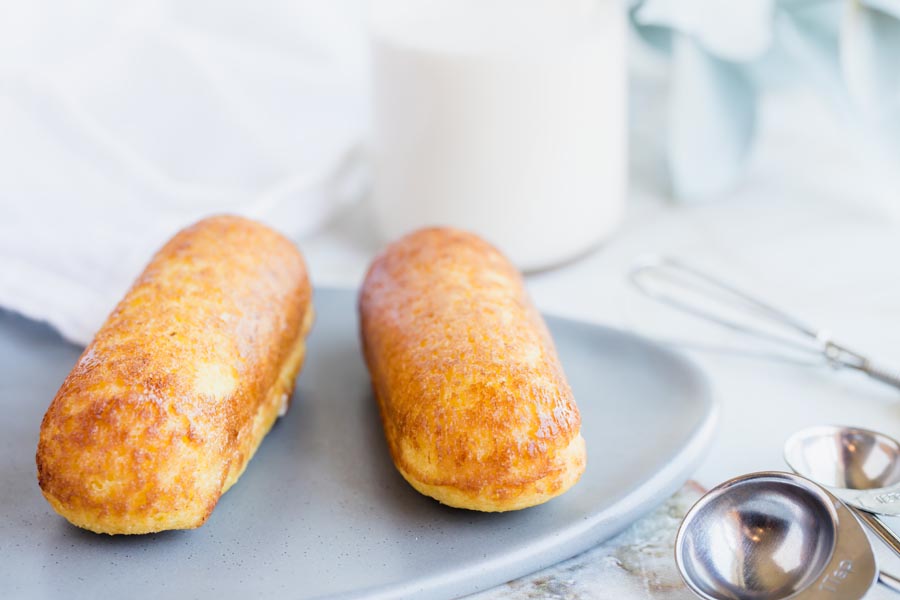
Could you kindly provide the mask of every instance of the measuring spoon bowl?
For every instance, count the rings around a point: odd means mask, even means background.
[[[785,444],[785,460],[796,473],[826,487],[839,498],[856,507],[870,512],[887,516],[900,516],[900,442],[882,433],[860,428],[830,425],[807,428],[792,435]]]
[[[874,583],[878,574],[872,549],[860,524],[841,501],[819,486],[794,474],[778,472],[760,472],[732,479],[712,489],[692,507],[682,522],[676,539],[675,556],[678,569],[689,588],[700,597],[709,600],[781,600],[789,597],[793,600],[834,597],[850,600],[861,598]]]

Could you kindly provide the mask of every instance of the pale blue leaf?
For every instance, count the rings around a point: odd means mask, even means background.
[[[699,44],[686,36],[677,36],[673,42],[673,87],[671,96],[668,153],[673,190],[678,198],[691,200],[709,197],[724,190],[734,182],[743,170],[752,141],[756,114],[755,91],[738,65],[721,60],[704,51]]]
[[[672,32],[670,28],[664,26],[641,23],[638,16],[641,3],[637,3],[629,9],[628,13],[629,19],[634,29],[639,35],[642,40],[650,46],[659,51],[666,54],[670,53]]]
[[[871,137],[871,142],[890,154],[896,165],[900,165],[900,19],[884,11],[853,3],[848,9],[843,23],[841,42],[841,62],[844,76],[851,98],[856,105],[861,123]]]
[[[862,0],[862,4],[868,7],[888,14],[900,19],[900,0]]]
[[[647,0],[635,10],[634,19],[639,25],[665,27],[693,37],[709,52],[723,59],[738,62],[752,61],[764,54],[771,44],[772,36],[772,19],[774,8],[773,0],[742,0],[729,2],[720,0]]]
[[[841,15],[841,5],[827,2],[823,3],[799,5],[793,9],[779,12],[775,20],[775,29],[778,45],[790,62],[790,67],[796,74],[816,87],[835,107],[839,114],[849,114],[850,107],[840,66],[840,49],[837,24]]]

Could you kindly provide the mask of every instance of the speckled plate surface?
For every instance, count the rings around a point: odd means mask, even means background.
[[[291,411],[274,427],[238,484],[223,497],[207,524],[198,530],[133,537],[108,537],[77,530],[55,514],[43,498],[36,483],[34,459],[40,420],[56,390],[81,352],[45,327],[0,311],[0,596],[7,598],[258,598],[298,599],[328,597],[404,598],[449,598],[484,589],[565,559],[613,535],[675,491],[687,478],[710,441],[718,412],[702,376],[686,360],[641,338],[616,330],[552,317],[547,318],[582,414],[589,459],[585,476],[570,492],[542,506],[512,513],[484,514],[447,508],[415,492],[396,472],[388,455],[358,343],[354,291],[324,290],[316,294],[317,319]]]

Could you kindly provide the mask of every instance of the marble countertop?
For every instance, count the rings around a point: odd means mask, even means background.
[[[627,599],[639,598],[678,600],[688,600],[694,596],[685,588],[677,571],[673,558],[673,542],[681,519],[690,507],[702,494],[703,489],[695,482],[688,482],[682,489],[657,509],[611,540],[558,565],[469,597],[468,600],[531,600],[538,599],[569,600],[593,598]]]
[[[864,166],[843,141],[843,132],[827,109],[801,89],[763,97],[759,135],[748,173],[738,188],[704,203],[685,205],[670,201],[655,137],[661,125],[653,109],[632,125],[632,130],[631,187],[626,221],[616,236],[587,256],[555,270],[527,276],[531,293],[541,310],[633,330],[682,348],[706,373],[723,407],[718,437],[694,478],[707,488],[733,476],[758,470],[785,469],[781,445],[792,432],[810,425],[832,423],[864,426],[900,437],[900,392],[856,374],[752,358],[722,348],[746,348],[747,341],[642,298],[626,283],[625,274],[636,256],[650,252],[675,255],[721,276],[830,331],[835,338],[892,366],[900,366],[900,230],[890,192],[873,184]],[[658,513],[620,538],[557,568],[488,593],[481,598],[571,598],[686,597],[686,592],[672,576],[668,550],[654,564],[664,565],[664,583],[655,581],[656,571],[632,571],[617,556],[615,548],[645,548],[632,542],[663,514]],[[363,204],[351,208],[328,229],[302,242],[318,285],[359,285],[368,262],[379,246]],[[664,92],[665,79],[649,77],[633,84],[632,105],[639,108]],[[608,565],[615,563],[638,579],[631,597],[616,593],[606,586],[623,577]],[[687,497],[683,493],[661,509],[667,516],[680,511]],[[881,562],[886,570],[900,574],[900,560],[883,553]]]

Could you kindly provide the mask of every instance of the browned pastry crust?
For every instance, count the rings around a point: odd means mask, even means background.
[[[580,433],[580,417],[547,328],[527,296],[519,273],[497,250],[474,235],[445,227],[420,230],[390,245],[369,270],[360,297],[361,329],[365,356],[380,409],[387,443],[398,470],[415,489],[450,506],[486,511],[514,510],[540,504],[566,491],[578,480],[585,467],[585,445]]]
[[[43,419],[37,453],[38,481],[45,496],[55,510],[75,525],[100,533],[132,534],[199,527],[206,521],[222,494],[236,481],[279,414],[283,414],[304,356],[306,334],[312,323],[311,287],[303,257],[291,242],[265,226],[243,218],[224,216],[206,219],[178,233],[156,255],[107,320],[65,380]]]

